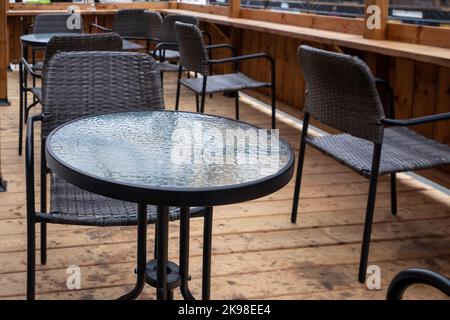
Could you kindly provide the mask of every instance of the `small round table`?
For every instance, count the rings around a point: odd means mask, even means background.
[[[212,207],[251,200],[271,194],[286,185],[293,175],[294,154],[290,145],[273,131],[258,128],[242,122],[226,118],[196,113],[169,111],[147,111],[118,113],[87,117],[66,123],[53,131],[46,140],[46,157],[49,168],[57,175],[76,186],[101,195],[138,204],[138,231],[137,280],[134,289],[121,298],[137,298],[146,282],[157,287],[157,299],[167,299],[168,289],[168,278],[179,277],[181,292],[184,298],[193,299],[188,287],[189,229],[189,207],[202,206],[207,208],[205,215],[205,232],[209,233],[203,258],[203,299],[209,299],[211,253]],[[181,207],[180,250],[180,269],[168,260],[168,207]],[[157,205],[156,244],[156,260],[146,263],[146,233],[147,223],[146,204]],[[172,271],[179,273],[173,276]]]
[[[53,36],[62,35],[68,35],[61,33],[44,33],[40,34],[27,34],[20,37],[23,47],[23,51],[25,59],[26,59],[28,51],[28,46],[38,47],[45,48],[50,40]],[[144,47],[131,41],[125,40],[127,39],[122,39],[123,45],[123,50],[132,51],[143,49]]]

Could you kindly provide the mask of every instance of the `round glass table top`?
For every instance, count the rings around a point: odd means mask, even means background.
[[[45,47],[53,36],[76,35],[80,35],[80,33],[39,33],[35,34],[27,34],[20,37],[21,41],[28,44]],[[122,39],[123,46],[123,50],[139,50],[144,48],[143,46],[128,40]]]
[[[40,45],[45,46],[50,40],[53,36],[61,36],[69,34],[76,34],[74,33],[37,33],[35,34],[30,34],[22,35],[20,38],[22,42],[31,43],[29,44]]]
[[[167,111],[148,111],[119,113],[87,117],[63,125],[53,131],[46,143],[49,165],[55,162],[64,169],[102,182],[141,189],[180,192],[212,191],[229,190],[261,183],[286,174],[291,178],[294,156],[291,146],[277,135],[277,131],[261,129],[245,123],[225,118],[195,113]],[[54,172],[70,182],[83,187],[78,181],[73,181],[56,167]]]

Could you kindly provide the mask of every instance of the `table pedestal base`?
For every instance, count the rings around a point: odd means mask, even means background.
[[[167,273],[167,289],[170,290],[180,287],[181,283],[181,277],[178,265],[172,261],[168,261],[166,275]],[[145,279],[146,283],[153,287],[158,288],[157,281],[157,260],[152,260],[146,264]]]
[[[129,292],[119,298],[127,300],[136,299],[142,291],[146,283],[157,289],[157,299],[162,300],[173,299],[173,289],[179,288],[184,299],[189,300],[195,300],[189,288],[188,283],[190,279],[189,272],[189,250],[190,210],[186,207],[180,208],[180,266],[171,261],[168,261],[168,219],[169,207],[162,206],[158,206],[157,213],[155,259],[148,262],[146,260],[146,245],[147,217],[146,204],[139,204],[138,217],[138,225],[136,283],[134,288]],[[211,255],[212,225],[212,207],[206,207],[203,215],[204,219],[203,252],[202,291],[202,300],[210,300]]]

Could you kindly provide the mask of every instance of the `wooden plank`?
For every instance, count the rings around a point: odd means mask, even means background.
[[[414,83],[415,65],[414,61],[400,58],[395,58],[395,66],[393,72],[393,79],[391,82],[393,87],[395,98],[395,117],[398,119],[407,119],[412,118],[413,114],[412,111],[414,91]]]
[[[7,71],[8,65],[8,54],[7,50],[8,46],[8,29],[6,16],[6,12],[7,0],[0,0],[0,104],[7,104],[8,100],[7,75],[8,69]]]
[[[384,40],[386,37],[388,14],[389,0],[365,0],[365,15],[363,31],[363,37],[369,39],[380,40]],[[379,20],[378,22],[375,20]]]
[[[311,28],[288,25],[284,25],[279,23],[238,18],[231,18],[218,15],[208,14],[183,10],[162,10],[163,12],[188,14],[198,16],[201,20],[214,23],[228,25],[238,28],[247,29],[265,33],[272,33],[288,37],[330,45],[334,45],[382,54],[397,57],[409,58],[419,61],[450,67],[450,50],[445,48],[414,44],[397,42],[386,40],[375,40],[362,38],[362,35],[348,34],[340,32],[316,29],[312,32]]]
[[[241,2],[240,0],[231,0],[229,1],[228,2],[228,17],[233,18],[239,18],[240,14],[240,10]]]
[[[436,91],[437,68],[433,65],[417,62],[416,61],[415,74],[415,83],[413,100],[412,113],[413,117],[417,117],[434,114],[435,113]],[[434,123],[415,126],[415,130],[425,136],[433,139],[433,129]]]

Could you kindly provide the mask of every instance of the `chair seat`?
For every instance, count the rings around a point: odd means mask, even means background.
[[[424,169],[443,165],[450,164],[450,147],[426,138],[407,128],[401,127],[385,128],[380,165],[379,175]],[[373,149],[373,143],[363,139],[353,137],[347,134],[339,134],[320,137],[308,137],[307,142],[314,147],[364,176],[369,177],[371,172]]]
[[[179,68],[179,65],[166,62],[160,62],[157,64],[157,68],[161,71],[159,72],[178,72]]]
[[[180,55],[178,51],[170,50],[166,49],[164,54],[164,52],[163,51],[164,59],[167,60],[178,60],[180,57]],[[154,53],[157,58],[161,59],[160,50],[156,50],[155,53]]]
[[[36,71],[42,71],[43,69],[44,64],[43,61],[38,61],[34,63],[33,68]]]
[[[206,89],[206,93],[227,92],[232,92],[241,90],[254,88],[265,87],[270,86],[270,83],[262,82],[252,79],[241,73],[231,73],[227,74],[208,76],[207,81]],[[191,78],[189,79],[182,79],[181,83],[192,90],[197,93],[202,93],[202,88],[203,78]]]
[[[51,177],[51,196],[50,213],[38,213],[39,220],[49,223],[68,224],[97,226],[112,226],[137,225],[137,204],[109,198],[89,192],[79,188],[52,174]],[[148,223],[155,223],[157,215],[156,206],[147,206],[148,214]],[[179,219],[180,212],[178,208],[171,207],[169,211],[169,218],[171,221]],[[199,214],[205,209],[201,207],[195,207],[190,210],[191,215],[195,214]]]
[[[32,89],[31,87],[31,91],[33,95],[37,100],[41,101],[42,99],[42,88],[40,87],[33,87]]]

